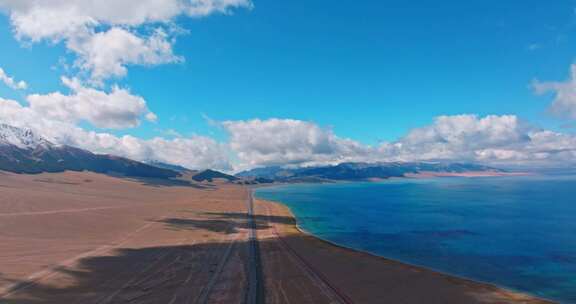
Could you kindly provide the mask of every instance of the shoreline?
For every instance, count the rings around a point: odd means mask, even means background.
[[[525,172],[507,172],[485,171],[473,171],[457,173],[455,172],[433,172],[424,171],[414,174],[406,174],[403,178],[431,178],[454,177],[474,178],[481,177],[505,177],[528,176],[532,176],[536,175],[535,173]]]
[[[336,184],[359,183],[379,183],[388,181],[403,180],[433,179],[452,178],[493,178],[516,177],[533,177],[542,176],[542,174],[531,172],[489,172],[482,171],[478,172],[454,173],[435,173],[423,172],[419,174],[406,174],[400,177],[376,178],[372,178],[353,180],[329,180],[312,182],[308,181],[302,182],[303,181],[289,182],[285,181],[259,184],[247,185],[250,189],[268,188],[281,186],[302,185],[325,185]]]
[[[325,239],[310,232],[301,227],[298,219],[290,207],[286,204],[280,201],[274,201],[258,198],[255,194],[254,188],[253,190],[255,200],[267,204],[276,205],[280,205],[287,209],[288,215],[292,218],[294,222],[293,226],[298,233],[335,248],[347,251],[352,253],[364,255],[368,259],[380,260],[389,263],[393,263],[401,266],[418,269],[420,271],[431,273],[450,279],[459,281],[462,283],[475,285],[498,292],[502,292],[511,296],[524,297],[526,301],[531,300],[539,301],[542,303],[560,303],[555,300],[537,295],[503,286],[493,283],[470,278],[425,266],[412,263],[379,255],[376,253],[365,250],[353,248]]]

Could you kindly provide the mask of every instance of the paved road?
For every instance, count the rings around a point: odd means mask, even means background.
[[[253,193],[252,189],[248,188],[247,208],[248,212],[249,228],[250,226],[249,235],[249,260],[248,283],[244,304],[261,304],[265,302],[264,283],[262,272],[262,268],[256,227],[256,223],[253,212],[254,205],[253,198]]]

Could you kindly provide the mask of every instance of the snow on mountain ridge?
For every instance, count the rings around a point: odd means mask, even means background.
[[[51,142],[33,132],[31,129],[25,128],[20,128],[9,125],[0,122],[0,145],[12,145],[22,149],[34,149],[40,146],[48,147],[55,146]]]

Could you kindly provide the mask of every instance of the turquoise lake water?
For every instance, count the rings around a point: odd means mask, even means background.
[[[364,250],[382,256],[489,283],[557,300],[563,303],[576,303],[576,176],[536,177],[522,177],[402,179],[373,183],[308,184],[279,186],[257,189],[256,197],[282,202],[291,208],[298,220],[300,227],[321,238],[352,248]]]

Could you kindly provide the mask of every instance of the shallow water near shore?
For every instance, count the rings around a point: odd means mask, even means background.
[[[292,209],[301,228],[319,237],[347,247],[366,251],[382,256],[456,275],[505,287],[556,300],[562,303],[576,303],[576,176],[527,176],[521,177],[400,179],[373,183],[306,184],[278,186],[256,189],[257,198],[282,202]]]

